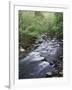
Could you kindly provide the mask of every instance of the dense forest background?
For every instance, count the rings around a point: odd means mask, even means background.
[[[22,54],[23,52],[23,55],[30,51],[30,50],[33,46],[37,38],[39,38],[42,34],[47,33],[48,38],[52,38],[56,37],[57,39],[61,41],[62,39],[63,41],[63,13],[59,12],[48,12],[34,11],[29,11],[19,10],[19,58]]]

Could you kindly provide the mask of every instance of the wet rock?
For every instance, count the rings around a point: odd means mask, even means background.
[[[52,72],[48,72],[45,74],[51,76],[52,74]]]
[[[45,77],[52,77],[52,72],[47,72]]]

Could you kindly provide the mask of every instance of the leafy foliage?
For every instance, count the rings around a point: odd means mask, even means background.
[[[52,38],[52,37],[56,36],[56,38],[61,39],[63,38],[63,14],[61,13],[50,13],[46,12],[34,11],[26,11],[20,10],[19,13],[19,47],[21,47],[25,49],[28,49],[31,45],[32,47],[32,45],[38,37],[44,33],[48,33],[48,36]]]

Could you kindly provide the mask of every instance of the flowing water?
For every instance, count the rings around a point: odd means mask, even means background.
[[[19,77],[20,79],[29,78],[41,78],[45,77],[48,72],[49,72],[50,75],[51,73],[52,72],[56,69],[52,66],[54,66],[54,64],[51,65],[52,62],[53,64],[53,61],[57,59],[60,54],[62,54],[61,48],[59,42],[56,38],[50,39],[44,38],[46,39],[42,38],[43,36],[41,38],[37,40],[35,45],[38,46],[34,48],[36,49],[34,49],[29,53],[28,54],[28,55],[19,61]]]

